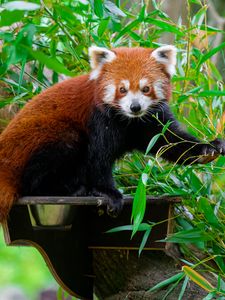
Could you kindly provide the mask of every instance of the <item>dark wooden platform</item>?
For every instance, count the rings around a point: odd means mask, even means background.
[[[50,270],[57,281],[62,287],[72,295],[82,299],[93,299],[93,288],[95,280],[95,275],[93,271],[93,260],[92,253],[93,249],[121,249],[138,250],[144,232],[138,232],[131,241],[130,232],[124,231],[111,234],[105,232],[115,227],[130,224],[132,197],[124,197],[124,207],[122,212],[118,218],[111,218],[106,213],[106,201],[104,198],[92,197],[25,197],[20,199],[12,209],[9,216],[8,221],[3,224],[4,234],[6,243],[11,246],[16,246],[21,245],[26,246],[30,245],[36,247],[44,258]],[[44,226],[34,222],[32,214],[32,206],[41,205],[63,205],[70,206],[72,210],[72,218],[70,224],[55,226]],[[170,219],[173,214],[173,204],[181,201],[179,197],[149,197],[147,201],[147,207],[144,221],[158,222],[163,220]],[[171,221],[161,223],[160,226],[155,226],[152,231],[149,239],[146,244],[145,250],[161,250],[165,249],[165,244],[157,241],[165,238],[168,232],[171,232]]]

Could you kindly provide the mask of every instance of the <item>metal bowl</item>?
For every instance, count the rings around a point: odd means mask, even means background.
[[[74,213],[74,207],[71,205],[59,205],[55,204],[51,205],[47,204],[39,204],[35,205],[30,205],[29,208],[29,212],[31,220],[32,225],[35,226],[54,226],[54,227],[71,225],[73,220]]]

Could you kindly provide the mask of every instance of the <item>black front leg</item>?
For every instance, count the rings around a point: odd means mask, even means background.
[[[90,182],[90,194],[94,196],[98,196],[106,198],[108,202],[107,206],[107,210],[108,214],[114,217],[116,217],[120,212],[122,208],[122,194],[116,189],[112,174],[112,168],[108,163],[107,165],[107,160],[104,160],[103,157],[95,157],[95,158],[92,162],[92,170],[90,174],[91,175]]]
[[[171,122],[170,126],[169,126],[164,135],[160,137],[151,151],[152,154],[161,153],[162,157],[170,161],[182,164],[206,163],[214,159],[221,154],[225,154],[225,141],[217,139],[209,143],[202,142],[182,129],[178,122],[176,120],[166,104],[163,107],[163,113],[159,114],[159,118],[158,122],[158,126],[161,131],[163,127],[167,122]]]
[[[88,184],[90,188],[90,193],[95,196],[101,196],[105,197],[108,201],[107,210],[109,214],[113,216],[117,216],[122,208],[122,194],[116,189],[112,174],[112,167],[115,160],[118,156],[118,150],[120,146],[121,141],[119,132],[116,123],[114,124],[113,120],[103,111],[96,110],[93,115],[89,125],[90,131],[89,137],[88,156],[87,170]]]

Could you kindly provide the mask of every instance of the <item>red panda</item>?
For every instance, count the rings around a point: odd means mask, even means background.
[[[144,151],[152,137],[162,131],[163,125],[170,121],[169,127],[165,134],[161,136],[151,150],[151,154],[155,154],[160,148],[165,148],[162,156],[170,161],[186,164],[206,161],[203,155],[211,155],[212,159],[219,154],[225,154],[225,142],[218,139],[208,144],[203,143],[183,130],[175,119],[168,106],[168,101],[171,95],[171,78],[175,72],[176,56],[176,50],[173,46],[167,45],[156,49],[138,48],[118,48],[110,50],[93,46],[89,49],[90,61],[92,70],[89,74],[66,80],[51,87],[32,99],[16,116],[0,136],[0,221],[6,218],[13,203],[21,196],[32,195],[36,196],[103,195],[108,199],[108,212],[114,215],[118,214],[122,206],[122,196],[115,186],[112,175],[112,167],[114,162],[126,152],[134,150]]]

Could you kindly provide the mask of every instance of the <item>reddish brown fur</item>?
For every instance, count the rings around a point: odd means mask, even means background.
[[[33,152],[43,144],[60,140],[64,140],[69,142],[72,139],[67,130],[76,119],[81,129],[85,130],[86,123],[93,106],[93,81],[88,81],[88,75],[67,80],[48,89],[37,96],[22,109],[0,136],[0,216],[3,220],[7,215],[9,209],[19,194],[19,188],[21,173],[25,164]]]
[[[154,58],[151,57],[151,53],[154,49],[142,48],[118,48],[113,50],[117,56],[115,60],[110,63],[103,65],[100,76],[98,80],[98,90],[97,92],[98,98],[102,98],[104,91],[105,85],[113,78],[114,82],[117,87],[119,86],[121,80],[129,79],[130,83],[130,89],[135,92],[139,90],[139,81],[144,78],[148,79],[150,84],[152,84],[159,79],[164,81],[164,91],[166,99],[169,100],[171,93],[171,87],[169,75],[167,73],[164,65],[157,63]],[[149,96],[155,97],[154,88]],[[120,98],[120,97],[117,90],[117,97]]]
[[[89,80],[87,75],[67,80],[48,89],[37,96],[22,109],[0,136],[0,221],[6,218],[10,208],[19,195],[21,175],[24,167],[34,151],[47,143],[59,141],[64,141],[68,143],[72,140],[68,129],[74,126],[74,120],[81,130],[86,130],[86,125],[93,107],[101,101],[104,88],[107,82],[113,77],[117,85],[121,79],[129,79],[131,83],[131,89],[135,91],[139,88],[139,80],[143,78],[148,78],[151,84],[157,79],[161,79],[165,81],[166,98],[169,99],[171,91],[170,90],[169,77],[166,73],[163,65],[156,63],[155,59],[150,57],[152,49],[136,48],[131,49],[125,48],[121,48],[112,50],[117,54],[117,59],[104,65],[101,71],[100,78],[96,80]],[[79,140],[79,131],[78,129],[76,139]]]

